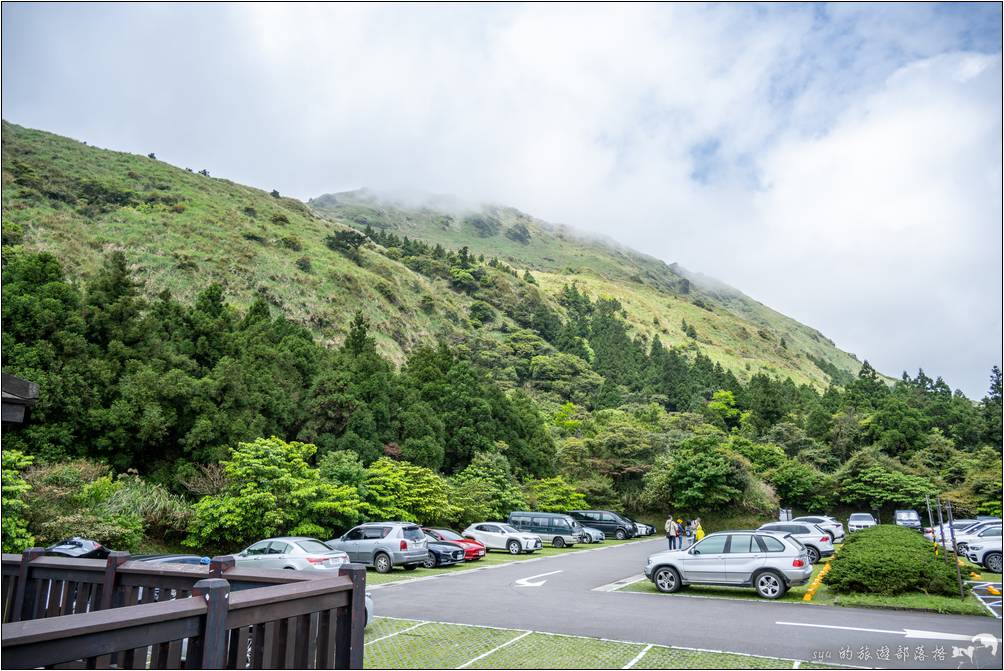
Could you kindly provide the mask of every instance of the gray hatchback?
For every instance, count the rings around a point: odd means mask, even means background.
[[[341,537],[327,542],[330,547],[344,551],[352,562],[374,567],[378,573],[388,573],[395,566],[401,566],[407,570],[415,570],[427,560],[428,552],[426,536],[417,524],[406,522],[375,522],[360,525],[352,529]]]
[[[686,550],[663,551],[649,557],[644,573],[661,592],[674,593],[686,585],[700,584],[753,587],[759,596],[769,599],[780,599],[790,586],[806,584],[813,572],[805,547],[789,534],[769,531],[744,531],[715,532]]]

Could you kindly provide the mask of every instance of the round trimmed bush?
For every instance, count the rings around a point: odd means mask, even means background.
[[[882,525],[851,533],[833,560],[831,570],[823,580],[833,591],[892,595],[919,590],[931,594],[954,594],[957,588],[956,578],[952,565],[934,553],[934,545],[916,531],[893,525]]]

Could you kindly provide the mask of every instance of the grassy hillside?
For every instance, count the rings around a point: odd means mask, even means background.
[[[71,277],[86,278],[98,268],[106,250],[123,250],[151,296],[165,290],[187,302],[212,281],[223,285],[228,301],[243,308],[259,293],[293,320],[309,326],[324,340],[341,343],[353,313],[361,309],[369,318],[381,352],[399,363],[415,345],[441,337],[460,337],[470,328],[466,318],[472,299],[411,270],[371,248],[360,249],[358,263],[327,247],[324,240],[344,226],[320,217],[300,201],[175,167],[148,157],[93,148],[81,142],[3,122],[3,243],[21,243],[30,249],[55,253]]]
[[[93,148],[81,142],[3,122],[3,242],[54,253],[72,278],[91,277],[108,250],[123,250],[150,296],[165,290],[187,302],[211,282],[222,284],[228,300],[241,308],[259,294],[288,317],[311,328],[323,342],[341,343],[352,314],[359,309],[369,318],[381,352],[398,363],[419,344],[440,338],[502,343],[529,320],[513,321],[521,305],[541,303],[560,316],[564,311],[554,298],[565,284],[574,282],[593,298],[616,297],[634,334],[702,351],[744,380],[758,371],[820,386],[856,372],[861,364],[815,330],[790,319],[719,283],[609,242],[583,237],[570,228],[548,224],[508,207],[464,207],[448,198],[431,199],[422,206],[395,204],[366,192],[329,195],[305,203],[141,156]],[[475,256],[496,257],[519,270],[531,269],[537,288],[503,269],[486,266],[478,297],[495,308],[489,320],[473,317],[485,305],[450,279],[449,269],[419,268],[369,240],[351,255],[329,243],[332,236],[369,226],[454,250],[467,246]],[[681,329],[684,320],[692,327],[690,337]]]
[[[450,199],[432,198],[420,205],[404,204],[363,191],[324,195],[307,203],[330,220],[363,229],[384,230],[452,248],[468,246],[473,253],[495,256],[520,269],[529,269],[547,294],[556,295],[563,285],[574,282],[592,297],[611,296],[620,300],[633,331],[650,339],[657,334],[665,345],[696,347],[744,380],[758,371],[819,386],[857,372],[861,363],[816,330],[787,317],[721,283],[604,240],[586,238],[568,227],[549,224],[511,208],[489,206],[478,208],[465,207]],[[688,337],[682,330],[683,320],[694,327],[697,338]]]

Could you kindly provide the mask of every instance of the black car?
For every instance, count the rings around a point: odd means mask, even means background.
[[[72,537],[45,548],[45,555],[76,558],[99,559],[104,559],[108,557],[111,552],[101,544],[95,541],[78,537]]]
[[[426,568],[432,568],[448,566],[463,562],[465,550],[460,544],[450,542],[442,541],[427,533],[426,534],[428,555],[423,565]]]
[[[574,510],[566,513],[584,525],[603,531],[606,537],[613,537],[619,540],[634,537],[637,529],[632,521],[615,512],[603,510]]]
[[[210,558],[207,556],[202,556],[187,554],[163,554],[161,555],[139,555],[130,557],[131,560],[147,562],[147,563],[164,564],[205,565],[210,565]]]

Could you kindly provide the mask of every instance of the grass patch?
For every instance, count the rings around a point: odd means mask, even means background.
[[[793,663],[777,659],[758,657],[752,657],[732,654],[678,649],[665,647],[652,647],[633,668],[642,669],[698,668],[707,669],[731,669],[754,668],[764,669],[791,668]]]
[[[382,617],[376,617],[365,630],[365,641],[372,641],[405,629],[420,623],[417,621]]]
[[[578,544],[574,546],[560,549],[548,546],[532,554],[511,555],[506,552],[489,551],[482,559],[475,561],[468,561],[445,567],[430,569],[422,567],[412,571],[407,571],[402,568],[396,568],[386,574],[380,574],[371,568],[367,569],[367,583],[372,585],[462,571],[487,566],[514,563],[542,557],[565,555],[606,546],[628,544],[654,538],[650,536],[619,541],[615,539],[605,541],[601,544]]]
[[[719,652],[712,652],[585,637],[517,630],[377,617],[365,631],[364,668],[406,669],[419,668],[477,668],[484,669],[621,668],[644,652],[633,667],[639,669],[682,668],[698,669],[792,668],[792,660]],[[820,669],[837,667],[806,661],[801,664],[802,668]]]
[[[534,633],[472,664],[469,668],[530,668],[568,668],[581,669],[622,668],[644,649],[645,645],[543,633]]]
[[[364,668],[396,669],[411,668],[454,668],[498,647],[522,633],[516,630],[496,629],[430,622],[416,628],[367,645],[364,652]],[[409,622],[408,626],[414,626],[418,622]]]
[[[893,596],[889,596],[873,594],[841,594],[836,599],[836,604],[841,606],[903,610],[920,610],[946,614],[989,616],[988,610],[970,593],[963,601],[958,596],[952,597],[941,595],[931,595],[918,592],[912,592]]]

